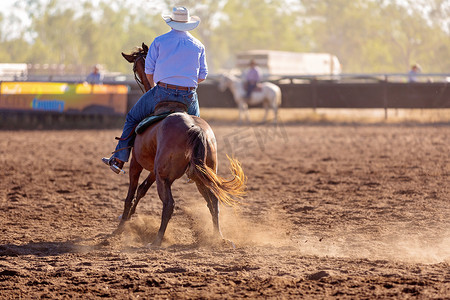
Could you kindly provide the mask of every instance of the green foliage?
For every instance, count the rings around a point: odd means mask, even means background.
[[[337,55],[341,62],[345,73],[375,72],[379,73],[406,72],[413,63],[421,63],[424,72],[450,72],[450,0],[306,0],[302,1],[272,0],[160,0],[160,10],[148,9],[148,5],[141,1],[100,0],[96,5],[86,1],[73,3],[60,0],[41,1],[37,0],[15,0],[15,5],[27,12],[31,25],[26,27],[11,26],[13,18],[0,13],[0,62],[15,62],[83,65],[89,67],[99,62],[110,71],[130,73],[130,65],[121,57],[120,52],[128,52],[143,42],[150,44],[155,37],[170,30],[159,14],[176,5],[188,6],[191,13],[200,16],[202,24],[191,33],[206,45],[208,63],[212,72],[216,72],[225,67],[233,67],[236,53],[247,50],[260,49],[306,52],[327,52]],[[139,4],[147,9],[140,9]]]

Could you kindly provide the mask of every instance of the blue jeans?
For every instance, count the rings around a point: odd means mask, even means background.
[[[246,84],[246,93],[245,98],[250,99],[251,95],[253,91],[257,86],[257,82],[247,81]]]
[[[169,89],[156,85],[144,94],[137,102],[127,114],[126,119],[121,137],[125,140],[119,140],[119,141],[116,147],[116,151],[112,156],[122,161],[128,162],[131,151],[131,147],[133,146],[135,137],[134,129],[141,121],[154,112],[156,104],[162,101],[174,101],[184,103],[188,108],[188,114],[196,116],[200,115],[198,100],[196,90],[188,91]]]

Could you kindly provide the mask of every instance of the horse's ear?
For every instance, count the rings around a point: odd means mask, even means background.
[[[147,45],[143,42],[142,45],[142,49],[146,52],[148,52],[148,48],[149,49]]]
[[[131,55],[126,54],[122,52],[123,53],[121,53],[124,58],[129,62],[132,63],[134,62],[134,57]]]

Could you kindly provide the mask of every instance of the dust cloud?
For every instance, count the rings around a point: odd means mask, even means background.
[[[220,223],[224,238],[229,239],[235,243],[237,247],[263,247],[276,248],[298,252],[298,255],[310,255],[322,257],[353,258],[375,260],[384,260],[428,264],[446,262],[450,262],[450,231],[441,233],[423,232],[413,232],[405,230],[404,226],[392,227],[386,227],[381,231],[388,233],[380,236],[375,236],[370,232],[345,232],[345,230],[331,232],[327,237],[305,233],[301,235],[295,234],[290,234],[289,228],[296,225],[290,223],[288,219],[273,210],[265,214],[258,223],[245,217],[245,211],[239,207],[232,208],[221,206]],[[197,247],[214,247],[218,245],[217,241],[213,235],[211,216],[205,204],[189,203],[188,207],[179,208],[180,212],[173,215],[166,232],[163,246],[168,247],[173,244]],[[137,215],[127,224],[122,244],[128,246],[141,247],[154,239],[159,228],[160,222],[160,216],[149,216]]]

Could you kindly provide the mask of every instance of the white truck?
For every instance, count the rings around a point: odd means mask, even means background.
[[[265,76],[274,76],[318,75],[337,75],[341,73],[341,66],[338,58],[334,55],[327,53],[307,53],[264,50],[251,50],[237,54],[236,67],[242,70],[248,68],[250,61],[253,59],[262,70]]]
[[[0,81],[8,81],[21,80],[26,79],[28,70],[27,65],[28,64],[22,63],[0,63]]]

